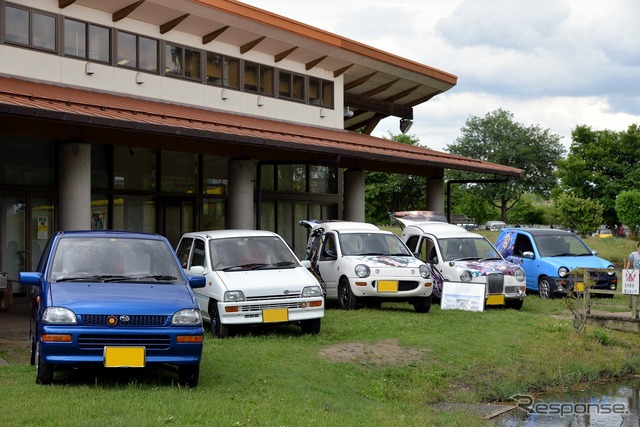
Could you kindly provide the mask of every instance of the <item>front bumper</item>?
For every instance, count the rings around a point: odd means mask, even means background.
[[[349,280],[353,294],[357,297],[376,297],[383,298],[396,299],[419,297],[428,297],[432,295],[433,288],[431,279],[418,279],[414,278],[397,280],[397,278],[383,278],[377,277],[374,279],[370,277],[362,278],[351,277]]]
[[[218,307],[221,323],[229,325],[244,325],[268,323],[289,323],[319,318],[324,316],[324,298],[296,298],[294,299],[282,299],[256,300],[237,302],[219,302]]]

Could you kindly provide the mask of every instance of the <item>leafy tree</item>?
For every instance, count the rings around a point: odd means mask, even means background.
[[[509,212],[508,217],[510,224],[524,224],[528,225],[541,224],[546,224],[546,211],[543,207],[534,205],[531,194],[526,194],[519,200]]]
[[[636,190],[628,190],[620,193],[617,197],[615,203],[615,208],[618,218],[626,225],[630,228],[634,239],[637,239],[638,227],[640,224],[640,191]]]
[[[426,203],[425,193],[426,177],[367,171],[365,175],[365,217],[367,222],[380,224],[389,222],[389,212],[408,210],[423,210]],[[389,139],[411,145],[419,145],[419,139],[415,135],[397,134],[389,133]]]
[[[640,179],[640,168],[637,163],[640,156],[640,128],[635,124],[630,126],[626,131],[618,132],[607,130],[597,131],[585,126],[577,126],[572,133],[572,141],[568,156],[564,159],[558,162],[558,173],[563,191],[568,192],[580,198],[588,198],[599,201],[604,206],[603,221],[609,228],[613,229],[620,224],[615,203],[616,196],[626,190],[639,187]]]
[[[565,193],[559,195],[555,201],[557,217],[563,227],[575,230],[580,234],[585,236],[593,232],[602,222],[602,218],[603,206],[597,201],[593,201],[590,199],[584,199]]]
[[[480,200],[484,199],[499,209],[501,220],[506,222],[509,211],[526,191],[548,197],[552,188],[557,185],[555,175],[556,163],[565,153],[559,136],[537,126],[525,126],[513,120],[513,114],[501,109],[489,113],[484,117],[470,116],[461,130],[462,134],[455,142],[447,146],[447,150],[451,153],[485,161],[523,169],[524,173],[520,179],[510,179],[505,183],[480,183],[464,186]],[[456,171],[448,171],[447,177],[451,179],[487,179],[487,175],[481,175]]]
[[[477,225],[485,224],[488,221],[499,216],[499,211],[484,199],[479,199],[472,193],[458,186],[452,185],[450,197],[451,197],[451,214],[464,214],[473,221]]]

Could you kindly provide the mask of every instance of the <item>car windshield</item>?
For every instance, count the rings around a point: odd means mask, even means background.
[[[395,234],[377,233],[371,233],[363,232],[361,233],[340,233],[339,238],[341,250],[343,255],[348,256],[377,255],[406,256],[413,256],[402,242]]]
[[[534,237],[540,256],[546,257],[563,256],[588,256],[593,254],[583,241],[576,234],[562,234],[560,235],[544,235],[534,236]]]
[[[280,238],[272,236],[254,236],[250,237],[239,237],[209,240],[211,261],[214,270],[230,271],[243,270],[268,269],[294,268],[300,265],[298,260],[286,244]]]
[[[469,260],[504,260],[492,244],[484,238],[464,238],[447,238],[438,240],[438,244],[444,261]]]
[[[65,237],[61,238],[54,252],[49,273],[49,280],[56,282],[64,281],[121,282],[132,282],[177,283],[182,281],[182,276],[171,249],[164,241],[152,239],[138,238],[120,238],[116,236],[92,236],[90,237]]]

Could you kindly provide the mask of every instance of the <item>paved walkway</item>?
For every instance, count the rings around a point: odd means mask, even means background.
[[[4,347],[23,345],[28,349],[29,343],[29,306],[26,301],[26,297],[15,298],[12,306],[5,311],[0,311],[0,349],[9,350]],[[0,365],[6,365],[7,363],[0,356]]]

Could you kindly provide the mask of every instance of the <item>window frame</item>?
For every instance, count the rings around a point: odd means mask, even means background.
[[[58,15],[49,12],[31,8],[22,5],[10,3],[6,3],[3,8],[2,21],[0,24],[0,28],[2,28],[2,42],[10,45],[24,47],[46,52],[57,53],[58,51],[58,36],[59,28]],[[27,42],[23,43],[16,41],[7,40],[7,8],[23,11],[27,13]],[[35,45],[34,42],[34,16],[39,15],[45,17],[52,18],[54,26],[53,33],[53,49]]]

